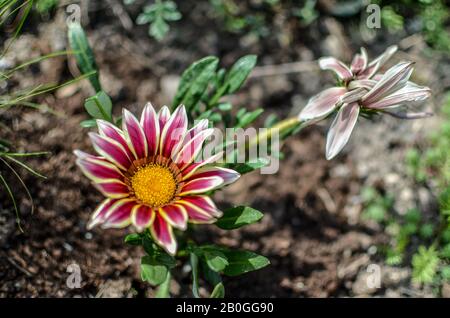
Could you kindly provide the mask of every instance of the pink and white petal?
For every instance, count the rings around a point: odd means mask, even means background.
[[[156,214],[153,210],[153,209],[145,205],[141,204],[137,205],[135,205],[132,210],[131,216],[132,224],[139,230],[137,231],[141,231],[151,226],[151,225],[155,218]]]
[[[146,138],[148,146],[148,152],[150,156],[155,155],[157,152],[159,144],[160,129],[158,116],[155,111],[151,103],[147,103],[143,111],[141,118],[141,125],[143,128]]]
[[[175,255],[177,248],[177,243],[174,236],[172,228],[168,222],[157,212],[155,219],[150,228],[151,233],[156,243],[164,249],[171,255]]]
[[[179,195],[183,196],[195,194],[199,194],[207,192],[217,188],[224,184],[224,180],[219,177],[206,177],[204,178],[197,178],[187,182],[183,185],[182,189]]]
[[[431,94],[431,89],[427,87],[421,86],[411,82],[408,82],[403,88],[384,98],[380,100],[375,101],[374,103],[369,104],[364,103],[364,106],[368,108],[379,109],[393,108],[409,102],[413,102],[422,101],[428,98]]]
[[[166,124],[169,120],[171,116],[171,115],[170,111],[168,107],[164,105],[160,110],[158,113],[158,118],[160,130],[161,133],[163,129]]]
[[[123,182],[119,180],[115,179],[111,179],[109,180],[104,180],[100,183],[94,183],[94,185],[104,196],[115,199],[124,198],[129,196],[130,195],[130,191],[127,185]]]
[[[190,223],[209,224],[214,223],[217,219],[217,218],[222,216],[222,212],[218,210],[212,201],[208,197],[204,196],[192,196],[190,197],[186,197],[176,202],[183,206],[187,212]]]
[[[186,211],[184,207],[180,205],[176,204],[172,204],[159,208],[158,212],[170,225],[181,230],[185,230],[187,227],[188,216]]]
[[[204,142],[214,133],[214,129],[210,128],[199,132],[189,141],[186,143],[174,157],[172,157],[174,163],[178,165],[178,167],[182,170],[188,165],[194,161],[199,154],[203,147]]]
[[[332,112],[335,108],[336,104],[339,100],[346,92],[346,88],[342,87],[333,87],[329,88],[314,96],[309,100],[307,104],[300,113],[298,117],[300,121],[304,121],[316,119],[321,119],[325,117]]]
[[[76,159],[76,163],[80,168],[84,175],[93,181],[97,183],[107,179],[114,179],[123,180],[124,176],[116,166],[105,159],[86,157],[84,159],[80,158]]]
[[[174,147],[176,147],[178,143],[180,143],[187,130],[188,122],[187,114],[184,105],[180,105],[173,113],[168,121],[165,125],[162,131],[160,141],[160,154],[165,157],[169,157]]]
[[[120,129],[113,124],[104,120],[99,119],[97,120],[97,124],[99,131],[100,136],[105,136],[114,140],[121,144],[126,151],[128,156],[131,158],[132,153],[127,142],[123,133]]]
[[[104,222],[106,214],[108,213],[110,209],[117,201],[118,200],[108,198],[103,201],[97,208],[92,215],[89,222],[88,221],[87,228],[89,230],[93,228],[93,227]]]
[[[321,69],[326,70],[330,70],[336,73],[336,74],[341,80],[345,81],[350,79],[354,76],[353,75],[351,71],[344,63],[333,57],[325,57],[319,59],[319,65]]]
[[[177,200],[177,203],[182,202],[182,204],[187,205],[185,204],[190,204],[202,210],[202,213],[210,215],[214,217],[219,218],[223,215],[222,211],[221,211],[217,208],[215,204],[209,196],[200,195],[197,195],[193,196],[184,197],[178,202]]]
[[[97,134],[90,132],[89,136],[93,144],[94,148],[99,154],[122,170],[127,170],[131,164],[131,160],[127,154],[127,152],[122,145],[118,142],[108,137]]]
[[[377,83],[362,99],[364,104],[371,104],[381,99],[386,96],[390,95],[405,86],[409,79],[413,70],[414,62],[401,62],[388,70]]]
[[[341,96],[340,101],[341,104],[348,104],[353,103],[360,100],[368,91],[367,89],[359,87],[350,91]]]
[[[122,120],[123,130],[126,138],[131,150],[135,156],[136,159],[144,158],[148,156],[148,149],[147,140],[143,129],[136,117],[132,113],[126,109],[123,109],[123,115]]]
[[[231,169],[219,167],[210,166],[206,166],[199,169],[193,174],[189,180],[193,180],[199,178],[211,177],[216,176],[222,178],[224,181],[223,186],[233,183],[239,179],[241,175],[237,172]]]
[[[176,147],[173,148],[172,152],[171,157],[175,157],[182,147],[183,147],[195,136],[202,131],[207,129],[208,127],[208,123],[209,123],[208,119],[202,119],[195,124],[195,126],[188,130],[182,139],[182,142],[178,143]]]
[[[353,59],[351,65],[351,70],[353,74],[356,74],[365,69],[366,69],[368,61],[367,51],[362,47],[361,50],[361,54],[356,54]]]
[[[118,200],[114,203],[106,214],[104,221],[102,225],[103,228],[122,228],[127,226],[131,224],[131,214],[133,207],[138,203],[133,199],[125,198]]]
[[[349,83],[348,88],[348,89],[353,90],[359,88],[364,88],[368,90],[372,89],[377,83],[377,81],[373,79],[360,79],[358,80],[354,80]]]
[[[330,128],[328,132],[326,146],[326,156],[327,160],[329,160],[336,156],[342,149],[346,145],[355,126],[358,118],[359,112],[359,106],[356,102],[352,104],[346,104],[342,106],[337,115],[332,123]]]
[[[223,151],[213,155],[206,159],[200,162],[196,162],[189,165],[185,167],[182,171],[183,180],[186,180],[190,178],[197,170],[206,165],[216,162],[221,159],[223,159],[224,153]]]
[[[365,70],[358,74],[358,79],[362,79],[366,78],[368,79],[372,78],[387,61],[394,55],[398,48],[396,45],[388,47],[380,56],[379,56],[369,63]]]

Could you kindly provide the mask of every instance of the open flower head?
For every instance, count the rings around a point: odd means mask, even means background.
[[[222,214],[206,193],[236,181],[240,177],[236,171],[211,165],[220,155],[198,159],[206,139],[212,135],[213,129],[208,127],[208,120],[202,120],[188,130],[188,119],[184,106],[180,106],[171,115],[169,110],[165,105],[157,114],[151,104],[147,104],[144,109],[140,121],[130,112],[124,108],[121,129],[108,122],[101,120],[97,121],[99,133],[90,133],[90,137],[98,156],[91,155],[76,149],[77,163],[83,172],[106,198],[99,206],[91,217],[88,227],[100,225],[105,228],[121,228],[132,224],[140,231],[149,228],[154,240],[171,255],[175,254],[178,246],[173,233],[173,228],[185,230],[188,222],[197,223],[212,223]]]
[[[338,60],[330,57],[320,59],[319,63],[322,69],[334,70],[339,80],[339,86],[328,88],[311,98],[299,115],[299,120],[313,123],[321,120],[337,110],[337,114],[328,131],[326,146],[326,158],[331,159],[337,155],[347,143],[355,126],[360,113],[364,111],[384,113],[403,118],[419,118],[429,116],[429,113],[414,113],[401,116],[397,113],[392,112],[392,109],[405,105],[411,102],[422,101],[430,97],[431,91],[428,87],[418,85],[408,80],[412,74],[414,62],[401,62],[395,65],[383,74],[379,73],[380,67],[396,52],[396,46],[389,48],[380,56],[371,62],[367,62],[367,52],[361,48],[361,54],[356,55],[350,67]]]

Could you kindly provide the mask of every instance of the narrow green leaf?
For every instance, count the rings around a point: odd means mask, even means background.
[[[231,208],[224,211],[224,215],[215,223],[219,228],[227,230],[236,229],[241,227],[247,225],[257,222],[263,217],[263,214],[259,211],[250,207],[239,206],[237,207]]]
[[[211,268],[213,271],[220,272],[225,269],[225,267],[229,265],[228,261],[226,257],[221,251],[212,249],[208,249],[204,251],[204,256],[207,264],[209,268]]]
[[[112,121],[112,102],[109,96],[105,92],[101,91],[95,95],[86,99],[84,106],[89,115],[96,119],[103,119],[108,121]]]
[[[233,164],[229,165],[230,168],[238,172],[242,175],[261,168],[266,166],[270,163],[270,159],[268,158],[258,158],[255,160],[250,162],[244,163]]]
[[[170,288],[171,274],[169,271],[164,282],[159,286],[157,291],[155,295],[156,298],[170,298]]]
[[[226,75],[223,85],[227,87],[224,94],[231,94],[238,90],[242,85],[252,70],[255,66],[257,61],[257,55],[248,55],[244,56],[237,60]]]
[[[242,128],[247,126],[256,120],[264,111],[262,108],[259,108],[255,110],[254,111],[245,113],[242,117],[238,117],[239,122],[238,123],[236,126],[236,128]]]
[[[174,108],[183,103],[188,109],[192,109],[200,99],[206,90],[210,81],[214,77],[218,62],[218,58],[211,56],[209,56],[195,62],[184,71],[181,78],[179,86],[172,105]]]
[[[193,278],[192,285],[192,291],[195,298],[200,298],[198,290],[199,289],[198,274],[198,256],[194,253],[190,253],[190,262],[192,270],[192,280]]]
[[[136,233],[130,233],[132,234],[128,234],[124,239],[124,242],[131,245],[141,245],[142,243],[142,238],[140,234]]]
[[[76,52],[75,56],[77,61],[78,66],[81,72],[85,74],[95,71],[95,73],[90,76],[89,80],[95,91],[98,92],[101,90],[101,86],[99,80],[97,69],[93,52],[90,46],[85,33],[83,29],[79,23],[71,23],[68,28],[68,37],[71,48]]]
[[[228,276],[237,276],[242,274],[260,269],[270,264],[270,261],[265,257],[249,251],[238,251],[228,250],[224,249],[222,251],[228,259],[229,265],[224,269],[223,273]]]
[[[224,298],[225,294],[225,289],[223,283],[218,283],[214,288],[210,296],[210,298]]]
[[[90,119],[86,120],[82,120],[84,121],[80,122],[80,126],[84,128],[91,128],[96,126],[97,124],[95,119]]]
[[[144,256],[141,260],[141,277],[143,281],[146,281],[155,286],[162,284],[165,281],[168,274],[168,268],[164,265],[157,263],[152,257],[148,256]]]

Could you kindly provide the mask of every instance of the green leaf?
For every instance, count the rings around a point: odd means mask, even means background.
[[[124,238],[124,242],[128,244],[137,246],[142,244],[142,238],[140,234],[136,233],[132,233],[130,234],[129,234]]]
[[[237,91],[242,85],[256,64],[257,60],[257,55],[247,55],[237,60],[226,75],[223,85],[227,88],[224,90],[224,94],[231,94]]]
[[[255,160],[250,162],[234,164],[229,165],[230,168],[238,172],[242,175],[261,168],[266,166],[270,163],[270,159],[268,158],[258,158]]]
[[[245,113],[242,117],[238,117],[239,122],[238,123],[236,126],[236,128],[242,128],[247,126],[257,119],[264,111],[262,108],[259,108],[255,110],[254,111]]]
[[[95,91],[97,92],[101,91],[101,86],[99,80],[97,69],[93,52],[90,46],[84,31],[79,23],[71,23],[68,27],[68,37],[70,46],[75,53],[75,57],[79,68],[82,73],[85,74],[95,71],[95,74],[89,75],[89,80]]]
[[[226,257],[221,251],[212,249],[206,249],[208,250],[204,250],[204,256],[207,264],[209,268],[216,272],[220,272],[225,269],[225,267],[229,265],[228,261]]]
[[[164,265],[157,263],[152,257],[148,256],[144,256],[141,260],[141,277],[143,281],[146,281],[155,286],[162,284],[165,281],[168,274],[168,268]]]
[[[199,289],[198,274],[198,256],[194,253],[190,253],[190,262],[192,270],[192,277],[193,281],[192,282],[192,291],[195,298],[200,298],[198,290]]]
[[[247,225],[257,222],[263,217],[263,214],[259,211],[250,207],[239,206],[237,207],[231,208],[224,211],[224,215],[215,223],[219,228],[227,230],[236,229],[241,227]]]
[[[224,298],[225,294],[225,289],[223,283],[218,283],[214,288],[210,296],[210,298]]]
[[[155,295],[156,298],[169,298],[170,296],[170,287],[171,275],[169,271],[164,282],[159,286],[157,291]]]
[[[224,269],[223,273],[228,276],[237,276],[242,274],[260,269],[270,264],[270,261],[265,257],[249,251],[230,250],[224,249],[222,251],[228,259],[229,265]]]
[[[80,124],[81,127],[86,128],[96,127],[97,124],[95,119],[90,119],[86,120],[83,120]]]
[[[414,281],[420,283],[432,283],[436,274],[439,262],[439,258],[436,249],[432,246],[428,248],[420,246],[417,253],[413,255],[412,261],[413,271],[412,276]]]
[[[101,91],[96,94],[96,95],[86,99],[84,106],[89,115],[96,119],[103,119],[112,122],[112,102],[109,96],[105,92]]]
[[[218,59],[212,56],[208,56],[195,62],[184,71],[181,78],[179,86],[172,105],[174,108],[183,103],[187,109],[192,109],[200,99],[207,88],[210,81],[214,76],[218,63]]]

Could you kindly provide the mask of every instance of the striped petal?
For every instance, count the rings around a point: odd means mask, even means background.
[[[106,214],[108,213],[110,208],[117,202],[117,200],[111,199],[108,198],[103,201],[97,208],[92,215],[89,222],[88,221],[87,228],[90,229],[99,224],[104,222]]]
[[[123,129],[125,136],[136,159],[148,157],[148,147],[147,143],[146,136],[142,127],[136,117],[132,113],[125,109],[123,109],[123,115],[122,119]]]
[[[185,168],[188,165],[193,162],[200,152],[206,139],[210,137],[213,134],[214,130],[213,128],[201,131],[198,133],[186,143],[176,155],[173,160],[179,167],[181,169]]]
[[[159,142],[160,129],[158,117],[153,107],[150,103],[147,103],[143,111],[141,118],[141,126],[143,127],[144,133],[146,137],[148,148],[149,155],[154,155],[157,153]]]
[[[182,141],[182,138],[185,134],[187,130],[188,120],[186,111],[185,107],[181,104],[174,112],[171,116],[169,120],[164,126],[162,130],[160,142],[160,153],[165,157],[170,157],[172,150],[176,145]]]
[[[386,97],[371,104],[364,104],[365,107],[376,109],[383,109],[396,107],[409,102],[421,101],[427,99],[431,95],[431,91],[429,87],[420,86],[412,82],[408,82],[403,88]]]
[[[365,70],[358,74],[358,79],[362,79],[366,78],[368,79],[372,78],[387,61],[394,55],[397,50],[397,46],[394,45],[387,48],[384,53],[379,56],[369,63]]]
[[[175,204],[171,204],[163,207],[159,209],[159,214],[172,226],[179,229],[184,230],[187,228],[188,215],[184,207],[180,205]]]
[[[353,90],[359,88],[364,88],[368,90],[372,89],[377,83],[377,81],[373,79],[361,79],[359,80],[354,80],[349,83],[348,88],[348,89]]]
[[[339,78],[340,79],[344,81],[351,79],[353,75],[350,69],[342,62],[333,57],[325,57],[319,59],[319,65],[321,69],[326,70],[330,70],[336,73],[336,74]]]
[[[213,155],[206,159],[200,162],[196,162],[191,164],[183,169],[182,172],[183,180],[188,180],[197,170],[206,165],[216,162],[220,159],[222,159],[224,155],[224,151],[222,151],[218,153]]]
[[[130,159],[127,154],[127,152],[122,145],[118,142],[108,137],[97,134],[92,132],[88,134],[96,151],[102,156],[114,164],[118,167],[123,170],[127,170],[131,163]]]
[[[405,86],[409,79],[413,70],[413,62],[401,62],[388,70],[377,83],[362,99],[364,105],[371,104],[397,91]]]
[[[325,90],[311,98],[306,105],[299,115],[299,120],[303,121],[315,119],[321,119],[325,117],[332,112],[335,108],[336,104],[339,100],[341,96],[345,94],[347,90],[343,87],[332,87]]]
[[[197,178],[192,180],[185,183],[181,191],[180,196],[184,196],[194,194],[199,194],[204,193],[208,191],[210,191],[220,186],[224,183],[223,179],[219,177],[207,177],[203,178]]]
[[[128,143],[127,142],[124,135],[122,131],[113,124],[104,120],[97,120],[97,124],[99,131],[100,136],[104,136],[116,141],[117,142],[126,150],[128,156],[131,158],[132,153]]]
[[[221,167],[207,166],[199,169],[192,175],[191,179],[210,177],[214,177],[214,176],[222,178],[224,181],[223,185],[225,185],[233,183],[239,179],[240,175],[239,173],[231,169],[223,168]]]
[[[361,54],[356,54],[353,59],[351,65],[351,70],[353,74],[356,74],[363,70],[367,67],[368,60],[367,51],[363,48],[361,48]]]
[[[189,222],[194,223],[211,223],[215,222],[217,218],[221,217],[223,213],[219,210],[214,203],[209,197],[205,196],[187,196],[176,202],[183,206],[187,213],[189,218]]]
[[[352,104],[344,104],[339,111],[336,117],[332,123],[330,128],[328,132],[326,146],[326,158],[329,160],[336,156],[342,149],[347,143],[349,139],[353,129],[357,121],[359,113],[359,106],[356,102]]]
[[[115,165],[104,159],[100,157],[96,157],[82,152],[78,150],[73,151],[77,157],[76,163],[80,168],[84,175],[93,181],[97,183],[107,179],[116,179],[121,180],[123,179],[123,175],[120,171]]]
[[[203,119],[196,123],[192,128],[188,130],[183,138],[182,142],[180,142],[177,146],[173,148],[171,158],[175,157],[182,147],[183,147],[194,137],[199,133],[204,130],[208,129],[208,123],[209,123],[208,119]]]
[[[133,208],[136,204],[136,200],[127,198],[125,199],[121,199],[116,201],[109,209],[105,216],[104,221],[102,225],[103,228],[122,228],[127,226],[131,224],[131,213]]]
[[[163,106],[158,113],[158,118],[160,130],[160,132],[162,131],[165,125],[169,120],[171,115],[170,112],[169,108],[167,106]]]
[[[367,89],[363,88],[359,87],[361,88],[357,88],[350,91],[341,96],[340,101],[341,104],[348,104],[353,103],[360,100],[368,91]]]
[[[127,185],[123,182],[119,180],[115,179],[111,179],[109,180],[104,180],[99,183],[94,183],[94,185],[103,195],[107,197],[116,199],[128,197],[130,195],[130,191]]]
[[[146,228],[150,227],[155,218],[156,213],[153,210],[153,209],[145,205],[139,204],[140,205],[135,205],[132,210],[131,216],[132,224],[140,231],[144,230]]]
[[[175,255],[177,248],[177,243],[174,236],[172,228],[168,222],[158,213],[157,213],[154,221],[150,229],[152,236],[157,244],[167,251],[170,255]]]

